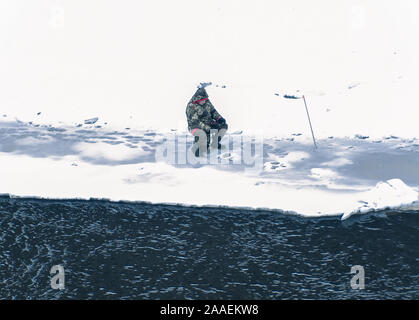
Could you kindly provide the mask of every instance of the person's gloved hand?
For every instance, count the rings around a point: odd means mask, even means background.
[[[220,117],[217,121],[219,122],[217,123],[224,124],[226,123],[226,120],[222,117]]]

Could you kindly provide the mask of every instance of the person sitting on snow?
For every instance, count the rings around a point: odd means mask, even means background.
[[[216,136],[218,137],[217,141],[219,150],[221,147],[220,141],[226,132],[228,128],[226,121],[216,110],[210,101],[205,88],[201,87],[196,92],[188,103],[186,110],[186,114],[188,122],[188,129],[195,138],[195,143],[193,148],[196,149],[195,156],[199,157],[200,150],[207,150],[210,145],[210,139],[211,129],[215,129],[218,130]],[[213,141],[213,145],[215,146],[215,141]]]

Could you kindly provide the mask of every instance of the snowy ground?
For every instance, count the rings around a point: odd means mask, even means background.
[[[260,207],[291,211],[306,215],[348,214],[352,212],[409,205],[418,200],[419,175],[418,104],[419,42],[411,40],[419,38],[418,2],[414,0],[399,2],[384,0],[359,1],[231,0],[127,1],[43,1],[3,0],[0,4],[0,193],[55,198],[90,197],[190,204]],[[186,135],[185,107],[199,82],[213,81],[207,91],[213,104],[229,123],[229,135],[225,137],[221,158],[226,163],[180,164],[178,159],[187,159],[185,141],[168,154],[176,155],[176,163],[160,154],[166,143]],[[241,149],[233,141],[252,137],[263,138],[262,148],[253,165],[243,161]],[[305,94],[319,148],[314,152],[304,106],[301,99],[284,99],[284,95]]]
[[[381,139],[371,139],[365,136],[358,136],[350,138],[327,138],[318,140],[318,149],[314,150],[310,137],[296,132],[288,136],[263,139],[263,155],[254,158],[255,162],[244,162],[243,147],[233,143],[245,138],[240,132],[228,134],[223,140],[223,148],[218,155],[216,149],[209,152],[215,159],[201,157],[202,163],[180,162],[182,158],[193,159],[180,154],[189,149],[190,143],[187,133],[174,131],[166,133],[133,129],[115,130],[96,124],[83,125],[78,127],[37,125],[14,121],[1,121],[0,126],[0,192],[18,196],[33,196],[51,198],[107,198],[112,200],[149,201],[159,203],[178,203],[194,205],[213,205],[276,209],[293,212],[307,216],[341,215],[345,218],[354,212],[362,212],[411,204],[418,200],[419,182],[419,140],[388,137]],[[177,141],[175,162],[163,152],[172,141]],[[261,137],[255,137],[254,143],[261,141]],[[257,152],[257,144],[253,152]]]

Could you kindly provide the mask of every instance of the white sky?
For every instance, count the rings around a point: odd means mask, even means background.
[[[234,0],[178,0],[174,1],[78,0],[59,1],[1,0],[0,5],[0,113],[11,113],[28,116],[40,111],[51,119],[78,121],[95,116],[110,120],[133,115],[138,123],[164,127],[175,126],[184,119],[184,107],[200,81],[212,81],[221,85],[225,84],[236,91],[210,91],[216,101],[228,109],[229,104],[249,103],[249,108],[266,103],[264,96],[285,88],[303,88],[333,92],[353,82],[374,81],[411,75],[413,80],[419,69],[419,46],[417,41],[419,34],[418,1],[358,1]],[[408,90],[415,91],[416,82]]]

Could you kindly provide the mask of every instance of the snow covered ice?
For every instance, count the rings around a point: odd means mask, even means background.
[[[113,200],[146,201],[157,203],[175,203],[193,205],[212,205],[276,209],[308,216],[341,215],[346,218],[355,212],[364,212],[410,204],[418,200],[419,172],[410,166],[419,163],[419,146],[416,139],[409,143],[399,139],[384,140],[379,143],[361,139],[323,139],[319,141],[320,148],[315,151],[310,140],[303,136],[295,136],[291,139],[277,137],[263,140],[263,162],[257,170],[243,162],[242,147],[234,149],[234,139],[230,136],[223,138],[224,148],[217,154],[217,149],[209,151],[219,157],[213,163],[210,158],[202,158],[203,162],[196,164],[175,162],[158,156],[173,141],[187,141],[188,133],[165,133],[149,130],[116,131],[98,128],[61,127],[60,132],[53,127],[32,125],[14,122],[1,122],[0,127],[0,176],[0,192],[20,196],[33,196],[47,198],[105,198]],[[190,149],[190,143],[182,147],[180,143],[172,149],[177,153]],[[400,149],[401,142],[407,145]],[[185,139],[173,139],[178,136]],[[225,153],[228,157],[223,159]]]
[[[81,14],[75,2],[62,4],[63,20],[49,15],[49,5],[25,2],[25,11],[5,0],[0,5],[0,18],[9,28],[0,28],[0,88],[0,193],[51,198],[104,198],[120,200],[277,209],[307,216],[341,215],[347,219],[351,214],[402,206],[417,207],[419,184],[418,96],[419,44],[412,40],[419,36],[416,2],[371,1],[361,4],[323,1],[321,5],[305,1],[196,1],[166,2],[164,11],[151,1],[122,6],[115,2],[89,1]],[[185,112],[186,104],[200,83],[213,83],[206,88],[212,103],[228,122],[229,130],[223,141],[225,147],[217,158],[221,163],[179,164],[155,156],[170,139],[187,136]],[[257,168],[242,163],[242,149],[233,146],[234,136],[243,139],[260,137],[263,142]],[[302,99],[283,98],[306,96],[318,148],[314,150]],[[190,145],[181,145],[174,151],[177,159]],[[324,15],[324,5],[334,14]],[[198,11],[205,12],[204,17],[194,14]],[[96,14],[99,3],[103,14]]]

